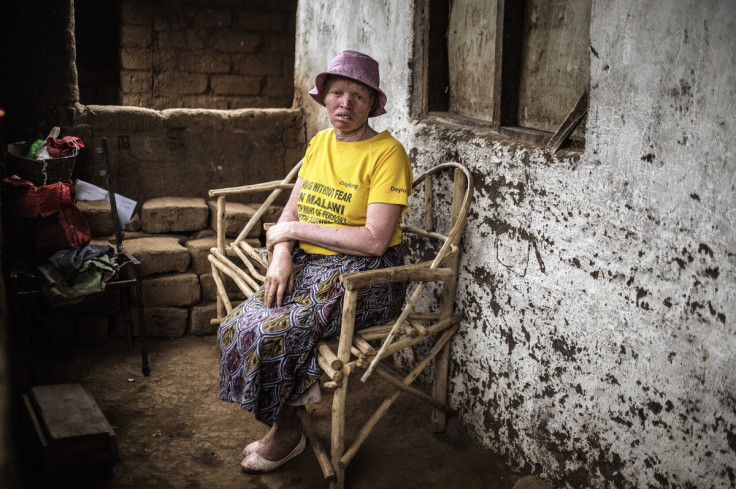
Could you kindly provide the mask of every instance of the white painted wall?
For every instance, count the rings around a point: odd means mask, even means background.
[[[594,1],[591,19],[591,89],[585,153],[563,152],[552,158],[544,150],[497,139],[488,131],[413,118],[412,101],[422,83],[414,79],[415,31],[414,1],[300,1],[297,20],[296,103],[305,109],[309,136],[328,124],[322,110],[306,95],[316,74],[343,48],[368,52],[380,62],[390,113],[375,120],[376,129],[390,129],[406,146],[417,170],[451,159],[471,167],[476,179],[476,197],[466,235],[457,303],[467,316],[452,346],[450,401],[471,433],[488,448],[505,456],[520,471],[539,475],[558,487],[733,487],[736,474],[736,222],[736,162],[731,144],[736,138],[736,2],[725,0]]]
[[[307,92],[313,88],[315,76],[326,69],[331,59],[342,50],[351,49],[370,55],[380,63],[381,87],[389,89],[386,109],[388,114],[371,120],[372,127],[379,131],[409,125],[410,70],[409,66],[414,38],[412,1],[327,2],[320,0],[299,2],[296,25],[295,102],[304,109],[309,139],[319,130],[329,126],[324,109],[310,98]]]

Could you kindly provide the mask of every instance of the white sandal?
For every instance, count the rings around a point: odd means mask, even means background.
[[[280,460],[276,461],[271,461],[263,458],[255,451],[251,452],[248,456],[243,459],[240,464],[243,471],[250,474],[255,474],[273,471],[284,464],[288,461],[302,453],[306,447],[306,438],[303,433],[298,444],[287,456]]]
[[[243,456],[246,457],[250,455],[251,453],[255,452],[264,446],[266,445],[259,440],[257,440],[247,445],[243,450]]]

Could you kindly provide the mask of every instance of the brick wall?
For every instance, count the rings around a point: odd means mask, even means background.
[[[242,108],[292,107],[293,89],[296,0],[273,2],[254,0],[222,0],[217,2],[165,0],[158,2],[147,2],[143,0],[123,0],[121,11],[121,80],[122,104],[156,109],[179,108],[237,109]]]

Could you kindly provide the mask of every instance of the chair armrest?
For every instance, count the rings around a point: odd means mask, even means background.
[[[412,281],[420,281],[424,282],[443,281],[451,279],[455,274],[454,270],[447,268],[430,268],[430,261],[416,264],[399,266],[375,270],[369,270],[345,274],[341,275],[341,280],[345,285],[348,290],[362,289],[374,284],[391,282]]]
[[[214,189],[209,190],[209,197],[215,197],[240,194],[269,192],[278,189],[290,189],[294,187],[294,183],[284,183],[280,180],[275,180],[273,181],[243,186]]]

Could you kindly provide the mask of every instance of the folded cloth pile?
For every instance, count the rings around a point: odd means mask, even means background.
[[[76,304],[82,301],[85,297],[99,294],[104,291],[106,282],[116,274],[117,267],[113,259],[113,248],[106,245],[89,245],[82,248],[76,248],[69,250],[62,250],[51,256],[46,264],[40,265],[36,268],[44,279],[42,291],[50,303],[55,306]]]

